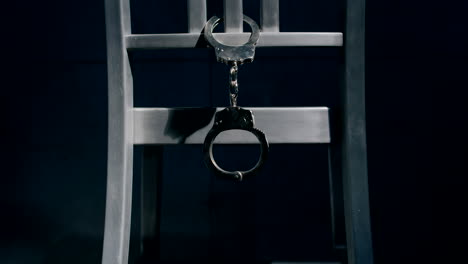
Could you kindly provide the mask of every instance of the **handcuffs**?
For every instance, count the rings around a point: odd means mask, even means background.
[[[208,168],[221,177],[232,179],[240,181],[258,173],[263,166],[268,156],[269,146],[266,136],[261,130],[255,128],[254,117],[251,111],[237,106],[238,88],[237,78],[238,66],[248,62],[252,62],[255,54],[255,47],[259,37],[259,28],[255,21],[244,15],[243,20],[250,25],[252,32],[249,39],[245,44],[238,46],[231,46],[220,43],[213,36],[213,30],[223,19],[213,16],[206,24],[204,34],[206,40],[215,50],[217,61],[224,63],[230,66],[230,106],[216,113],[213,126],[206,136],[203,149],[205,162]],[[232,129],[243,130],[250,132],[256,136],[260,143],[261,152],[260,157],[257,163],[252,169],[245,171],[228,171],[221,168],[216,162],[213,156],[213,144],[215,139],[221,132]]]

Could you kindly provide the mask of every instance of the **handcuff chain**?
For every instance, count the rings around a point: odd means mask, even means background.
[[[230,105],[233,107],[237,107],[237,103],[238,93],[239,92],[238,87],[238,67],[237,62],[233,62],[230,69],[229,80],[229,85],[230,101]]]

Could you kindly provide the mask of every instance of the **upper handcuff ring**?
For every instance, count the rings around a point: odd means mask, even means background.
[[[260,36],[260,31],[259,27],[256,22],[252,19],[245,15],[244,14],[243,19],[246,23],[250,25],[252,31],[249,40],[245,43],[241,45],[237,46],[232,46],[221,43],[214,38],[213,33],[213,29],[224,19],[214,16],[208,20],[205,27],[204,36],[210,45],[214,47],[216,55],[218,61],[228,64],[232,64],[237,63],[237,66],[248,62],[252,62],[255,54],[255,46]]]

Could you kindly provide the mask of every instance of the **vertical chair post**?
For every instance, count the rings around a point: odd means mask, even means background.
[[[242,0],[224,0],[224,18],[225,32],[230,33],[236,33],[243,32],[243,7]]]
[[[261,0],[260,20],[262,32],[279,32],[279,0]]]
[[[187,0],[188,23],[188,32],[191,33],[200,33],[203,29],[207,19],[206,2],[206,0]]]
[[[129,0],[105,0],[107,49],[108,85],[108,153],[107,182],[105,225],[102,264],[126,264],[128,259],[131,213],[133,154],[133,81],[125,43],[125,35],[131,34]]]
[[[368,191],[367,156],[365,114],[365,0],[347,0],[345,39],[345,66],[344,89],[342,93],[342,103],[341,160],[343,176],[345,218],[348,259],[348,264],[372,264],[373,260]]]

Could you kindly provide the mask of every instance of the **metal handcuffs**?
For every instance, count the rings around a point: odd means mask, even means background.
[[[261,168],[268,157],[269,145],[265,135],[262,131],[254,127],[254,118],[252,112],[249,110],[243,109],[239,107],[229,107],[216,113],[213,127],[211,129],[208,133],[205,139],[203,147],[205,163],[216,175],[227,178],[232,178],[237,180],[241,180],[257,173]],[[214,159],[212,149],[214,140],[222,131],[236,129],[248,131],[256,136],[260,143],[261,149],[260,157],[256,165],[252,169],[245,171],[226,171],[219,166]]]
[[[204,159],[207,166],[217,175],[226,178],[236,179],[240,181],[257,173],[262,167],[268,156],[269,149],[269,145],[265,134],[254,126],[254,117],[251,111],[237,106],[237,94],[238,90],[237,77],[237,66],[247,62],[252,62],[255,54],[255,46],[259,37],[259,28],[255,21],[244,15],[244,21],[249,24],[252,30],[251,36],[245,44],[238,46],[231,46],[220,43],[213,36],[212,31],[222,19],[215,16],[208,21],[205,28],[205,38],[215,49],[217,60],[231,66],[230,87],[230,98],[231,106],[223,110],[216,113],[213,126],[206,136],[204,143]],[[234,129],[244,130],[254,134],[260,142],[261,150],[260,158],[256,164],[252,169],[245,171],[226,171],[219,166],[214,159],[213,154],[213,143],[215,139],[221,132]]]

